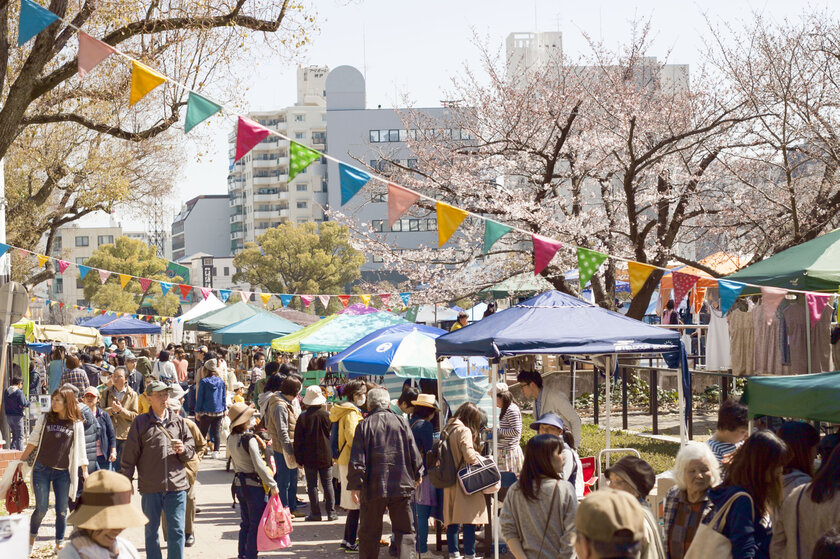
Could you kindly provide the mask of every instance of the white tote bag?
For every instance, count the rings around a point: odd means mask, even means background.
[[[750,499],[751,509],[755,508],[751,497],[748,493],[741,491],[732,496],[714,516],[709,524],[701,524],[698,528],[694,538],[684,559],[732,559],[732,548],[730,540],[721,533],[726,523],[728,513],[735,499],[745,496]]]

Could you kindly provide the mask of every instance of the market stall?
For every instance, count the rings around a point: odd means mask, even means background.
[[[207,298],[202,300],[186,312],[180,316],[175,318],[173,322],[173,338],[178,342],[183,342],[184,336],[184,323],[191,319],[203,316],[208,313],[225,307],[225,303],[212,293],[210,293]]]
[[[805,375],[770,377],[752,377],[748,380],[741,400],[748,405],[750,418],[761,416],[783,417],[840,424],[840,372],[825,372]]]
[[[183,323],[184,330],[199,331],[207,331],[211,332],[238,322],[260,313],[270,314],[270,312],[244,302],[239,302],[206,313],[202,315],[188,320]]]
[[[272,339],[301,330],[300,326],[291,322],[272,313],[259,313],[250,317],[220,329],[214,331],[212,335],[213,341],[221,344],[254,345],[261,346],[270,344]]]
[[[272,348],[276,350],[297,353],[309,352],[314,353],[329,352],[340,352],[370,333],[385,327],[406,323],[405,319],[384,311],[376,311],[361,315],[351,314],[331,315],[312,325],[288,336],[271,340]]]

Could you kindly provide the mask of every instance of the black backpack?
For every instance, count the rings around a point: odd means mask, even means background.
[[[337,421],[331,423],[330,440],[330,446],[332,454],[333,459],[337,460],[346,445],[346,440],[344,445],[339,449],[339,422]]]
[[[448,439],[449,433],[445,431],[441,433],[440,439],[435,441],[431,450],[426,453],[425,461],[425,465],[430,481],[434,487],[441,489],[454,486],[457,480],[457,471],[456,467]]]

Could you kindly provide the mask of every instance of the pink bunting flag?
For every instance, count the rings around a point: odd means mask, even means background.
[[[309,308],[309,306],[314,299],[314,296],[310,295],[300,295],[300,298],[306,308]]]
[[[236,147],[235,161],[238,161],[259,143],[270,134],[270,130],[251,120],[244,117],[239,117],[238,121]]]
[[[242,300],[242,302],[247,303],[250,299],[251,294],[250,292],[240,291],[240,296]]]
[[[78,72],[81,77],[85,77],[87,73],[110,55],[117,52],[114,48],[101,41],[94,38],[83,32],[79,31],[78,36],[79,45],[78,50]]]
[[[674,300],[675,306],[679,306],[682,301],[699,279],[700,277],[676,272],[672,272],[672,276],[674,288]]]
[[[419,198],[418,195],[402,187],[388,183],[388,224],[390,228]]]
[[[389,303],[389,299],[390,301],[391,294],[379,294],[380,300],[382,301],[383,305],[387,306]]]
[[[534,276],[539,275],[550,262],[558,250],[562,247],[561,243],[552,239],[536,234],[532,234],[534,257]]]
[[[208,298],[212,291],[210,288],[200,287],[202,288],[199,288],[201,294],[204,300]]]
[[[98,270],[99,275],[101,283],[103,284],[107,281],[111,274],[111,272],[104,270]]]
[[[330,295],[319,295],[318,298],[321,303],[325,309],[328,307],[330,300]]]
[[[828,305],[832,296],[827,294],[806,293],[806,303],[808,307],[810,316],[811,327],[815,326],[817,322],[819,322],[824,310]]]
[[[145,295],[146,292],[149,288],[151,286],[152,280],[147,278],[138,278],[142,291]]]
[[[66,271],[70,264],[69,262],[61,260],[58,261],[59,269],[59,273],[62,274]]]
[[[765,320],[768,325],[773,321],[776,309],[787,294],[786,290],[780,288],[770,287],[761,287],[762,299],[762,304],[761,304]]]

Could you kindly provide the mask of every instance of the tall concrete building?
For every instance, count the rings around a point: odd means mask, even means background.
[[[54,241],[52,256],[68,261],[76,265],[83,265],[101,245],[114,244],[115,240],[123,234],[122,228],[113,218],[109,218],[109,224],[98,227],[83,227],[73,223],[60,227]],[[68,304],[86,305],[82,282],[78,280],[78,274],[73,267],[66,274],[56,275],[53,279],[48,281],[48,291],[50,297]]]
[[[240,160],[234,163],[236,135],[235,129],[229,137],[231,170],[228,176],[229,210],[229,248],[232,253],[244,248],[244,242],[253,241],[267,229],[286,222],[324,221],[323,207],[327,200],[326,165],[321,161],[314,162],[290,182],[288,178],[289,158],[289,142],[273,136],[268,137]],[[277,131],[302,144],[326,152],[327,136],[325,85],[329,70],[325,67],[311,66],[297,69],[297,102],[292,106],[276,111],[251,113],[249,117],[264,126]]]
[[[531,72],[541,72],[549,67],[562,65],[562,32],[515,32],[509,34],[506,39],[507,78],[516,80],[516,84],[523,85],[527,82],[527,75]]]
[[[187,201],[172,223],[172,260],[177,261],[187,255],[203,252],[216,256],[225,256],[230,255],[230,240],[227,227],[229,208],[227,195],[201,195]]]

